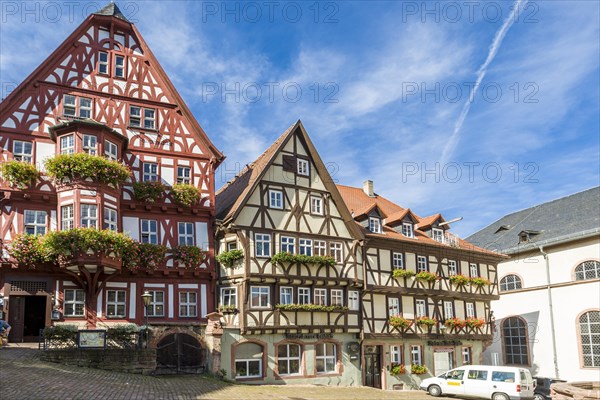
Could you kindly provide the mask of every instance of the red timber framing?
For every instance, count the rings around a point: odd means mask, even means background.
[[[59,185],[43,174],[35,184],[25,190],[16,189],[0,178],[0,239],[4,251],[0,264],[0,290],[4,298],[4,317],[20,323],[28,311],[43,314],[37,317],[36,328],[51,324],[51,310],[60,311],[60,320],[90,326],[109,321],[144,323],[144,312],[140,296],[146,289],[156,294],[152,321],[187,324],[204,322],[206,314],[214,311],[215,270],[213,242],[213,225],[215,210],[214,171],[225,157],[211,142],[190,111],[134,25],[112,4],[91,15],[27,78],[0,105],[0,163],[24,157],[42,171],[45,160],[61,153],[90,152],[120,161],[131,169],[131,180],[119,187],[87,181]],[[88,206],[95,207],[96,215],[92,225],[100,229],[105,227],[105,209],[116,212],[116,230],[130,234],[133,239],[141,240],[143,220],[155,221],[157,243],[171,248],[179,244],[179,223],[188,223],[186,233],[193,244],[205,250],[207,255],[200,269],[191,270],[175,265],[168,252],[164,263],[155,272],[122,270],[120,261],[83,254],[66,269],[55,265],[38,265],[31,269],[19,265],[8,255],[11,239],[25,232],[25,215],[37,215],[38,231],[42,233],[65,228],[63,207],[72,207],[72,225],[79,228],[84,222]],[[148,171],[166,186],[166,195],[151,204],[138,201],[133,197],[133,183],[154,178],[148,175]],[[200,201],[190,206],[177,205],[169,191],[170,187],[179,180],[177,176],[200,190]],[[20,329],[20,340],[37,334],[33,331]],[[80,305],[83,297],[83,314]]]

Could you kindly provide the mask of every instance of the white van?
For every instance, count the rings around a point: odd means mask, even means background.
[[[425,379],[420,383],[420,388],[435,397],[448,394],[463,397],[468,397],[497,400],[529,400],[534,398],[534,381],[529,370],[524,368],[475,365],[466,365],[449,371],[436,377]]]

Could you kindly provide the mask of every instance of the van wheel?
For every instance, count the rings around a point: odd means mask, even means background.
[[[545,400],[545,399],[542,395],[538,394],[535,394],[534,396],[534,400]]]
[[[437,385],[432,385],[428,387],[428,392],[431,396],[435,397],[439,397],[442,393],[441,388]]]
[[[492,400],[510,400],[508,396],[506,394],[502,393],[496,393],[492,395]]]

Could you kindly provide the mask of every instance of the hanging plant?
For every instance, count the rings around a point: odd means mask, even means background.
[[[171,192],[175,201],[180,204],[188,207],[197,204],[200,199],[201,195],[200,191],[197,187],[190,184],[174,184],[172,187]]]
[[[10,244],[9,253],[18,263],[30,268],[35,268],[36,265],[49,261],[48,254],[42,240],[42,236],[38,235],[19,234],[14,237]]]
[[[160,182],[152,181],[145,181],[143,182],[136,182],[133,184],[134,198],[139,201],[150,203],[154,202],[162,196],[166,188]]]
[[[190,269],[199,269],[201,264],[203,263],[206,257],[206,254],[203,250],[196,246],[180,245],[173,248],[173,256],[175,261],[178,261],[185,265],[183,267]]]
[[[149,271],[153,271],[164,264],[165,257],[167,250],[166,246],[161,245],[146,243],[140,243],[138,246],[138,252],[139,256],[138,262],[140,267]]]
[[[44,163],[47,175],[60,183],[65,183],[82,180],[91,180],[98,183],[104,184],[108,184],[116,186],[125,183],[130,177],[130,170],[125,166],[119,162],[95,155],[91,155],[86,153],[77,153],[75,154],[62,154],[46,160]]]
[[[390,326],[397,328],[405,329],[412,325],[413,320],[409,320],[399,316],[393,316],[389,317],[389,321]]]
[[[239,264],[238,261],[244,259],[244,254],[242,250],[232,250],[224,252],[219,254],[215,257],[217,262],[223,265],[228,267],[232,267],[237,264]]]
[[[440,279],[440,277],[436,274],[430,272],[424,271],[423,271],[416,274],[415,279],[422,282],[434,282]]]
[[[415,275],[415,272],[409,270],[401,269],[394,269],[392,273],[392,276],[395,278],[409,278]]]
[[[12,161],[4,162],[0,163],[0,173],[3,179],[8,182],[11,187],[21,189],[25,189],[34,184],[38,178],[40,174],[34,165],[29,163],[14,160]]]
[[[455,285],[461,287],[465,286],[470,283],[470,279],[468,277],[458,274],[460,275],[456,275],[450,276],[447,278]]]

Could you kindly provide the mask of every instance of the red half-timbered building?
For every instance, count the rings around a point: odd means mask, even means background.
[[[157,326],[201,326],[214,307],[215,276],[212,238],[214,211],[214,170],[224,158],[211,142],[182,99],[134,25],[128,21],[115,4],[111,4],[89,16],[25,81],[0,104],[0,161],[4,164],[17,161],[34,165],[41,173],[35,183],[19,188],[5,178],[0,180],[0,237],[3,249],[0,272],[0,294],[3,316],[12,326],[11,341],[35,340],[42,328],[58,322],[90,327],[129,322],[145,324],[145,307],[140,296],[147,291],[153,296],[147,309],[150,324]],[[166,256],[153,269],[125,268],[123,259],[113,252],[100,253],[82,249],[80,254],[73,254],[62,264],[47,262],[25,266],[11,254],[11,243],[22,234],[46,235],[50,232],[80,228],[121,231],[136,241],[167,246]],[[54,180],[45,171],[45,161],[60,155],[72,156],[84,153],[120,162],[130,170],[130,177],[123,184],[109,184],[90,179]],[[179,245],[197,246],[206,252],[202,263],[189,267],[175,260],[169,250]],[[133,190],[135,182],[161,182],[165,189],[154,202],[140,201]],[[190,203],[177,203],[172,188],[176,183],[193,185],[200,195]]]

